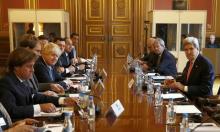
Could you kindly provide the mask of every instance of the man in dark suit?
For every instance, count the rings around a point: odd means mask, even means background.
[[[78,46],[79,40],[79,34],[75,33],[72,33],[70,36],[71,41],[72,39],[73,46],[71,52],[69,53],[69,57],[72,61],[72,59],[77,59],[76,47]]]
[[[63,93],[64,91],[64,89],[59,84],[49,83],[41,83],[39,84],[37,79],[35,75],[33,73],[33,77],[28,80],[29,83],[31,87],[32,87],[37,91],[42,92],[47,95],[56,95],[54,92],[55,92],[58,93]],[[40,41],[38,40],[37,39],[34,35],[28,34],[24,34],[22,37],[21,41],[19,43],[19,47],[23,47],[29,49],[35,53],[39,56],[41,56],[41,51],[42,47]],[[53,90],[51,91],[47,91],[49,90]],[[52,91],[53,91],[54,91],[53,93]],[[37,85],[38,84],[40,85]]]
[[[40,83],[57,83],[64,87],[64,89],[66,89],[72,85],[72,83],[71,81],[66,79],[59,74],[58,73],[56,70],[54,65],[55,65],[58,59],[61,54],[61,52],[60,48],[56,44],[50,43],[46,45],[45,46],[40,54],[42,54],[36,62],[36,63],[34,66],[35,74],[37,78]]]
[[[206,48],[220,48],[220,46],[215,40],[215,35],[211,34],[210,37],[209,41],[206,45]]]
[[[185,54],[188,60],[189,60],[186,65],[186,66],[183,71],[182,76],[178,79],[176,80],[180,82],[175,82],[169,85],[168,87],[172,88],[179,89],[185,93],[191,98],[194,97],[203,96],[212,95],[212,90],[214,79],[214,73],[213,66],[209,60],[201,55],[200,53],[199,55],[199,43],[197,38],[193,37],[188,37],[183,41]]]
[[[154,45],[155,39],[156,38],[149,38],[147,41],[147,49],[148,53],[143,56],[140,60],[140,63],[142,66],[143,71],[151,71],[152,63],[153,60],[155,55],[154,50],[153,43]]]
[[[152,64],[151,69],[155,69],[153,70],[161,75],[165,75],[176,76],[177,72],[176,65],[176,60],[174,56],[165,48],[165,44],[163,40],[159,38],[156,38],[154,44],[153,42],[154,52],[155,54],[153,60],[152,58],[151,66]]]
[[[57,111],[55,105],[58,106],[63,104],[72,106],[76,103],[74,98],[61,98],[48,96],[41,94],[38,93],[32,88],[27,84],[27,80],[31,78],[33,74],[34,70],[33,67],[38,56],[36,54],[29,50],[24,48],[17,48],[11,53],[10,53],[8,61],[8,68],[9,72],[0,80],[0,100],[4,106],[11,117],[13,120],[29,117],[38,116],[41,111],[44,112],[48,112],[48,113]]]
[[[56,69],[62,73],[60,74],[64,77],[68,77],[72,75],[76,70],[76,69],[73,65],[72,67],[72,62],[69,56],[69,54],[72,50],[72,40],[69,38],[65,38],[65,42],[61,43],[57,43],[60,48],[62,52],[62,53],[57,62],[55,66],[56,66]],[[66,45],[65,46],[64,50],[63,48],[62,50],[62,44]]]

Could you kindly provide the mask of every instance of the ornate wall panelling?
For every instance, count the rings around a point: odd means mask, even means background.
[[[82,2],[82,15],[81,13],[82,21],[80,24],[82,25],[82,38],[83,45],[82,43],[83,48],[81,49],[86,49],[86,53],[83,52],[84,56],[90,57],[94,54],[94,50],[98,52],[99,60],[104,63],[111,67],[111,72],[117,72],[121,70],[121,66],[120,68],[119,65],[123,64],[126,57],[128,53],[134,54],[135,56],[140,53],[140,48],[139,43],[144,44],[144,20],[146,20],[144,12],[146,4],[146,0],[86,0]]]
[[[8,8],[25,8],[26,6],[26,0],[0,0],[0,66],[5,66],[8,56],[8,55],[10,51],[9,36],[9,32],[8,15]]]
[[[207,10],[207,27],[206,25],[207,31],[207,35],[212,34],[210,33],[215,33],[217,28],[216,29],[217,13],[217,0],[186,0],[187,4],[188,10]],[[154,0],[153,2],[154,8],[152,9],[159,10],[171,10],[172,8],[172,1],[174,0],[165,0],[167,1],[161,0]]]
[[[121,70],[120,64],[122,66],[128,53],[132,53],[134,39],[133,36],[134,31],[133,30],[133,15],[134,7],[133,0],[112,0],[111,2],[110,0],[111,10],[109,15],[110,15],[111,20],[109,20],[109,28],[110,26],[109,33],[109,48],[111,51],[109,60],[110,59],[111,60],[112,68],[112,72],[117,72]]]
[[[216,32],[216,28],[217,6],[217,0],[189,0],[189,9],[192,10],[207,10],[207,25],[206,27],[207,31],[207,35],[212,34],[210,33],[214,33]],[[198,4],[199,3],[201,4]]]
[[[102,66],[105,63],[103,63],[106,58],[106,46],[108,41],[107,40],[107,33],[106,28],[107,30],[106,20],[107,16],[106,9],[106,0],[86,0],[82,2],[83,9],[84,9],[81,13],[85,15],[82,15],[83,20],[82,21],[82,26],[83,40],[82,38],[83,45],[82,47],[84,56],[88,57],[89,58],[91,57],[96,53],[98,57],[99,63],[100,61]]]

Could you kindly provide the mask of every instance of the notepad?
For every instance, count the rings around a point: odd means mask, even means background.
[[[160,80],[171,79],[175,79],[171,76],[153,76],[152,79],[156,80]]]
[[[61,108],[56,108],[56,112],[51,113],[41,112],[40,113],[40,114],[35,117],[50,117],[61,116],[62,112],[61,113]]]
[[[162,98],[165,99],[171,99],[184,98],[184,96],[180,93],[171,93],[167,94],[162,94]]]
[[[174,111],[177,113],[199,113],[200,115],[201,111],[200,111],[193,105],[174,105]]]
[[[79,96],[79,94],[77,93],[75,94],[69,94],[69,98],[70,97],[78,98]]]
[[[86,80],[86,77],[84,76],[80,77],[68,77],[68,79],[73,80]]]
[[[203,124],[199,123],[189,123],[189,127],[191,130],[194,129],[194,132],[220,132],[220,128],[218,126],[217,127],[215,123],[201,123]],[[196,126],[201,125],[199,127]],[[196,129],[193,128],[198,127]]]
[[[62,132],[63,130],[63,126],[64,128],[63,124],[48,124],[45,126],[46,130],[45,128],[44,132],[48,131],[55,132]]]

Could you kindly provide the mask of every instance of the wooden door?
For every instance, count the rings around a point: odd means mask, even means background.
[[[98,55],[99,68],[104,68],[112,72],[120,72],[122,66],[126,59],[127,53],[132,52],[133,38],[133,13],[132,0],[86,0],[82,3],[83,7],[83,25],[82,23],[83,37],[82,36],[83,43],[84,55],[89,58],[95,53]]]

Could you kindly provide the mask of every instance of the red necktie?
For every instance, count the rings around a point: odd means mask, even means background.
[[[193,64],[194,63],[190,62],[190,65],[188,69],[187,76],[187,82],[189,78],[189,76],[190,75],[193,65]]]

